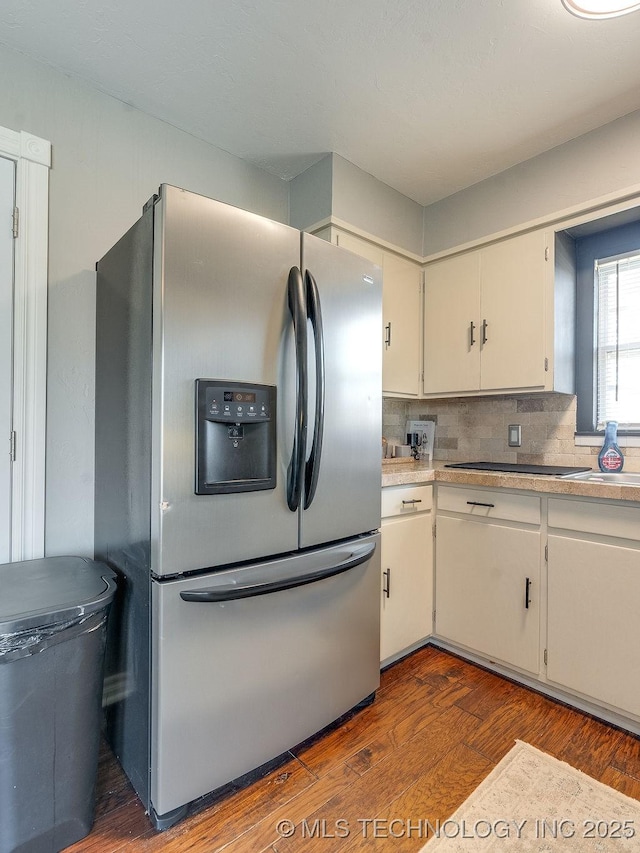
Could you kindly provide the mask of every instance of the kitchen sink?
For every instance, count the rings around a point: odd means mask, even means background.
[[[640,486],[640,473],[626,473],[622,472],[616,473],[605,473],[597,471],[587,471],[589,472],[576,473],[562,476],[561,478],[586,482],[603,483],[615,485],[623,485]]]

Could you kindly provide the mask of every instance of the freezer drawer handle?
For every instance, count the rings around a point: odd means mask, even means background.
[[[307,365],[307,323],[305,303],[305,295],[301,271],[296,266],[289,271],[288,286],[288,303],[293,322],[296,358],[297,385],[296,392],[296,417],[294,439],[292,454],[287,473],[287,503],[290,510],[295,513],[299,508],[302,491],[307,437],[307,400],[308,388]]]
[[[374,553],[376,547],[376,543],[370,543],[364,549],[351,553],[347,559],[337,564],[295,577],[277,581],[247,585],[232,585],[224,587],[186,591],[180,593],[180,597],[186,602],[224,602],[258,596],[273,593],[306,585],[343,573],[368,561]]]
[[[323,441],[324,419],[325,385],[324,340],[321,306],[317,284],[311,273],[307,270],[305,276],[307,307],[308,316],[312,326],[314,338],[316,381],[314,428],[312,445],[305,471],[305,495],[304,510],[308,509],[313,501],[317,487]]]

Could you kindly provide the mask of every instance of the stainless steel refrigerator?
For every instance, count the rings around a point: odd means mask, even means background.
[[[192,801],[269,763],[373,695],[379,683],[379,559],[381,400],[381,271],[364,259],[298,230],[190,192],[163,184],[134,225],[97,264],[95,553],[122,576],[110,626],[105,697],[110,742],[157,828],[167,827],[185,815]]]

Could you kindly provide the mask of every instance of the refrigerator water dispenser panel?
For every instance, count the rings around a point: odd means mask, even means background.
[[[199,495],[209,495],[272,489],[276,487],[276,387],[231,381],[196,379],[196,475],[195,492]]]

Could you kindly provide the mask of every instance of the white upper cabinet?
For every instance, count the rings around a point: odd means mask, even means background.
[[[425,393],[445,393],[478,390],[480,386],[480,353],[479,332],[480,302],[480,252],[472,252],[433,264],[425,269],[424,378]]]
[[[425,270],[424,373],[424,396],[486,393],[525,390],[569,390],[554,385],[554,321],[555,289],[553,233],[537,230],[429,264]]]
[[[553,265],[546,260],[548,241],[544,232],[537,231],[486,247],[481,254],[481,304],[482,324],[480,332],[481,360],[481,387],[488,389],[543,387],[548,373],[548,357],[545,348],[545,308],[549,286],[553,286]]]
[[[383,364],[383,393],[394,396],[418,397],[420,393],[421,321],[421,270],[418,264],[401,257],[385,251],[383,265],[383,315],[384,337]]]
[[[369,260],[382,268],[383,272],[383,347],[383,395],[416,398],[420,396],[421,386],[421,285],[422,270],[419,264],[363,239],[331,226],[317,234],[322,237]]]

